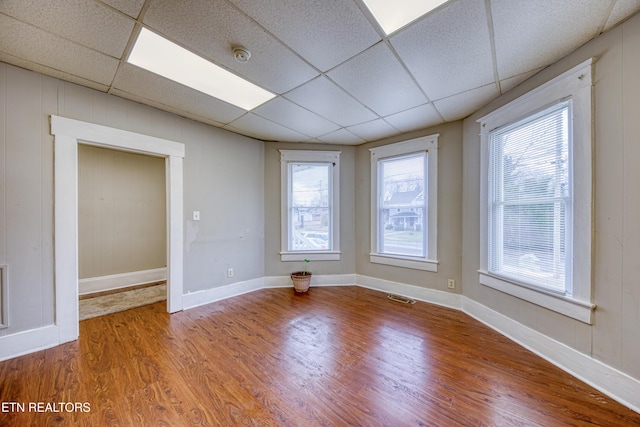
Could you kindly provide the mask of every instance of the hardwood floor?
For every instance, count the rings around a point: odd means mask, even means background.
[[[166,314],[164,302],[80,322],[79,341],[0,363],[0,401],[6,411],[12,401],[24,405],[24,413],[14,406],[11,412],[0,412],[0,426],[84,425],[89,426],[471,426],[640,426],[640,416],[466,315],[457,311],[423,303],[406,305],[388,300],[386,294],[357,287],[313,288],[305,295],[295,295],[292,289],[266,289],[171,315]]]

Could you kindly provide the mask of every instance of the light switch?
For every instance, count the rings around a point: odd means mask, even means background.
[[[200,219],[200,212],[198,211],[193,211],[192,215],[192,219],[195,221],[199,221]]]

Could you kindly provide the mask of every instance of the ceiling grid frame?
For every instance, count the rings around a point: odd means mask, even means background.
[[[339,0],[329,3],[300,0],[272,0],[258,3],[247,0],[192,0],[181,4],[177,9],[158,0],[75,0],[58,4],[45,0],[4,0],[0,5],[0,61],[88,87],[264,141],[303,142],[355,145],[395,136],[463,118],[598,35],[640,11],[640,0],[540,0],[534,3],[507,0],[451,0],[387,35],[362,0]],[[276,94],[276,98],[249,112],[152,74],[126,62],[140,29],[146,28],[224,68]],[[253,58],[243,65],[233,61],[232,46],[245,39]],[[180,13],[185,22],[197,22],[196,28],[169,28],[174,13]],[[242,22],[233,28],[205,27],[214,22]],[[477,61],[471,54],[479,43],[480,48],[490,60]],[[441,28],[459,28],[448,33],[431,30],[434,22]],[[409,98],[399,99],[394,87],[403,89]],[[484,10],[485,16],[476,17],[468,10]],[[528,48],[534,40],[539,44],[535,49]],[[464,18],[453,11],[466,11]],[[72,16],[76,25],[67,23]]]

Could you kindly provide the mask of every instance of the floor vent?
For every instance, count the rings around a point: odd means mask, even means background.
[[[403,296],[391,294],[389,294],[387,299],[405,304],[414,304],[416,301],[412,299]]]

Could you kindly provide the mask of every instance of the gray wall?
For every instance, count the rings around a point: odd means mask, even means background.
[[[640,148],[640,80],[636,79],[640,64],[640,14],[547,68],[463,122],[441,125],[421,132],[358,147],[341,147],[341,237],[343,256],[341,261],[315,262],[311,269],[318,274],[356,273],[446,291],[446,279],[455,278],[464,295],[542,333],[640,379],[640,339],[637,330],[640,319],[640,195],[638,191]],[[0,134],[0,264],[9,264],[10,329],[0,330],[0,336],[53,323],[53,149],[47,115],[55,114],[183,142],[187,146],[184,166],[185,212],[185,293],[264,276],[288,275],[294,263],[280,263],[280,173],[279,148],[318,149],[337,149],[333,146],[262,143],[112,96],[0,63]],[[592,56],[598,57],[595,75],[595,191],[594,292],[597,309],[592,327],[478,284],[480,218],[479,214],[480,146],[476,119]],[[435,274],[369,263],[370,188],[369,147],[440,132],[439,156],[438,235],[439,272]],[[202,221],[191,221],[191,211],[200,210]],[[235,278],[226,279],[226,268],[234,267]]]
[[[166,200],[165,159],[81,144],[78,148],[78,227],[79,279],[89,278],[165,267],[167,258],[166,245]]]
[[[349,146],[344,146],[317,144],[283,143],[270,142],[265,144],[265,167],[264,171],[265,215],[265,276],[287,276],[292,272],[304,268],[304,262],[280,262],[281,238],[281,174],[280,149],[341,151],[340,160],[340,243],[342,255],[340,261],[311,261],[307,269],[315,274],[352,274],[356,271],[354,258],[356,245],[355,238],[355,214],[354,179],[355,175],[354,164],[355,147]]]
[[[264,147],[260,142],[90,89],[0,63],[0,139],[0,264],[8,264],[9,328],[0,330],[0,336],[52,324],[54,320],[53,247],[53,139],[49,133],[49,115],[53,114],[173,140],[185,144],[184,177],[185,238],[184,275],[185,293],[264,276],[263,235],[263,181]],[[201,222],[190,221],[192,210],[201,210]],[[235,268],[235,276],[229,280],[226,276],[227,266]]]
[[[359,146],[356,151],[356,239],[357,243],[356,272],[362,275],[454,293],[460,292],[461,273],[461,214],[462,192],[462,123],[459,121],[438,126],[422,131]],[[371,263],[368,258],[371,248],[371,182],[370,148],[406,140],[439,133],[438,146],[438,236],[437,248],[439,263],[437,273]],[[446,281],[450,278],[456,280],[456,290],[449,290]]]
[[[637,77],[640,66],[640,14],[585,45],[516,88],[464,121],[463,186],[463,277],[464,295],[577,350],[593,357],[640,380],[640,336],[638,332],[640,321],[640,194],[638,190],[640,183],[640,119],[640,82]],[[590,326],[478,284],[479,252],[479,217],[480,147],[478,118],[593,56],[597,58],[595,69],[595,141],[594,162],[595,232],[593,265],[595,302],[597,306],[594,324]]]

